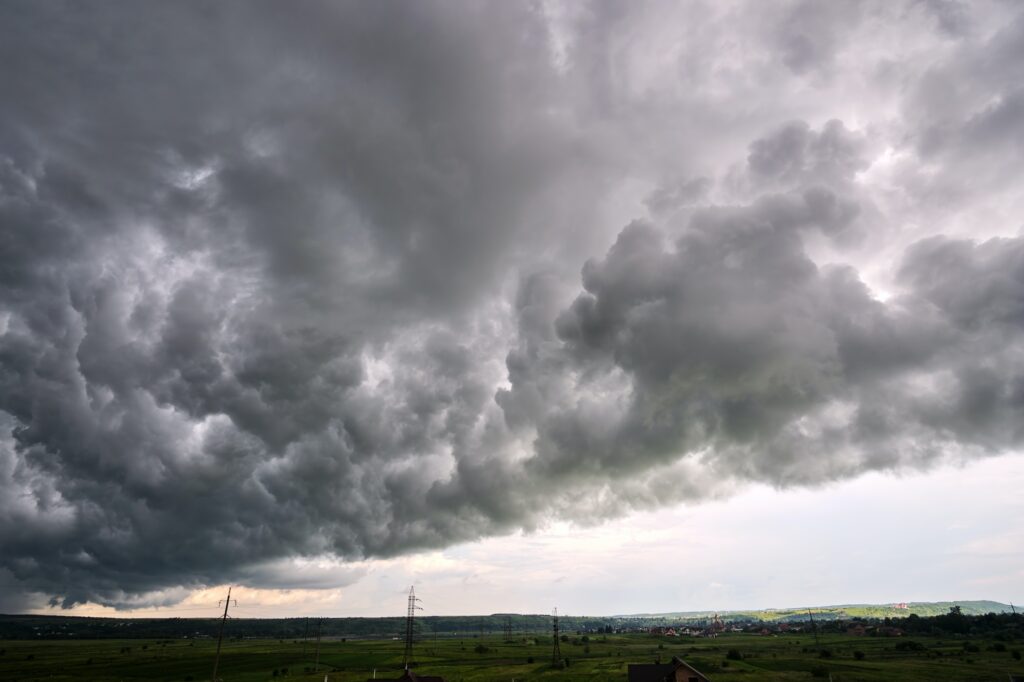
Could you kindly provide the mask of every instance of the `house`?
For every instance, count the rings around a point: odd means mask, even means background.
[[[710,682],[708,677],[701,673],[678,657],[673,657],[670,663],[664,664],[657,663],[653,664],[629,664],[628,669],[628,682]]]

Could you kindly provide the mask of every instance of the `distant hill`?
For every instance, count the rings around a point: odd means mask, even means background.
[[[216,636],[220,618],[96,618],[53,615],[0,615],[0,639],[210,638]],[[737,623],[805,621],[809,611],[820,621],[861,618],[900,618],[915,614],[922,617],[947,614],[952,606],[958,605],[964,615],[1011,612],[1010,605],[992,601],[909,602],[904,609],[889,605],[858,604],[744,611],[718,611],[721,620]],[[509,625],[515,637],[550,636],[552,624],[550,614],[493,614],[485,616],[422,616],[416,622],[418,637],[467,637],[503,634]],[[683,624],[705,624],[716,615],[711,611],[651,613],[596,617],[560,615],[560,628],[563,633],[597,633],[615,630],[637,630],[650,627]],[[404,634],[405,619],[401,617],[325,618],[322,625],[322,635],[331,638],[397,638]],[[231,618],[225,628],[225,637],[295,639],[305,637],[310,623],[304,618]]]
[[[988,613],[1011,613],[1011,605],[987,600],[967,600],[963,601],[924,602],[907,602],[904,609],[894,604],[854,604],[826,606],[795,607],[791,608],[735,611],[688,611],[621,615],[612,617],[627,619],[696,620],[713,617],[716,613],[724,620],[758,620],[768,622],[784,622],[788,620],[806,620],[808,612],[821,619],[874,618],[901,618],[913,614],[924,617],[946,614],[954,606],[959,606],[964,615],[980,615]]]

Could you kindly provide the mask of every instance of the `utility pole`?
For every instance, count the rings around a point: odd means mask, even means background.
[[[819,645],[819,641],[817,628],[813,618],[813,614],[808,607],[807,611],[810,617],[810,620],[814,634],[816,647],[820,646]]]
[[[321,635],[321,627],[323,618],[318,618],[317,621],[316,644],[315,662],[314,667],[314,672],[317,672],[318,670],[320,647]]]
[[[219,630],[218,636],[218,640],[212,677],[212,682],[218,682],[218,676],[219,658],[221,650],[223,632],[225,623],[228,616],[228,610],[232,600],[230,596],[231,592],[231,587],[229,586],[227,597],[224,601],[224,611]],[[237,599],[234,604],[237,606]]]
[[[305,622],[303,641],[302,659],[304,662],[307,660],[306,656],[307,652],[307,648],[309,629],[309,617],[306,617]]]
[[[561,661],[560,648],[559,623],[557,608],[556,606],[553,613],[553,646],[552,663],[553,667],[558,667]]]
[[[412,660],[412,652],[415,627],[414,628],[415,611],[422,608],[416,603],[421,601],[415,596],[414,587],[411,585],[408,598],[405,639],[405,648],[403,664],[404,669],[408,670]]]

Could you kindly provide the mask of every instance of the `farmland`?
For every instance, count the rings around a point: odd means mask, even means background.
[[[1006,680],[1008,673],[1024,673],[1019,651],[1023,643],[978,638],[919,636],[896,638],[825,634],[816,645],[813,637],[806,632],[766,636],[743,633],[728,633],[715,638],[660,637],[645,634],[569,636],[560,645],[569,666],[559,670],[551,667],[551,637],[537,633],[506,640],[501,636],[422,637],[415,648],[416,671],[442,676],[451,682],[510,680],[626,680],[627,665],[680,656],[716,680],[795,680],[832,679],[836,682],[862,680]],[[183,682],[210,680],[216,644],[214,639],[173,639],[89,640],[74,639],[62,641],[0,640],[0,680],[159,680]],[[377,679],[396,679],[401,669],[403,642],[390,639],[358,640],[340,638],[321,641],[318,671],[314,672],[315,642],[298,639],[236,639],[224,641],[219,674],[224,681],[305,680],[357,681],[371,678],[376,670]]]

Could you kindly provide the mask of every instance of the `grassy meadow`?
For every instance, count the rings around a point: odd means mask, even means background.
[[[562,670],[551,668],[551,636],[519,637],[508,643],[498,636],[429,639],[416,644],[417,672],[444,676],[450,682],[530,680],[626,680],[627,665],[680,656],[715,680],[806,680],[831,678],[835,681],[928,680],[1007,680],[1008,673],[1024,674],[1024,664],[1013,656],[1018,646],[991,641],[919,637],[887,638],[823,635],[817,647],[812,636],[802,633],[773,636],[726,634],[714,639],[671,638],[646,635],[596,635],[586,642],[574,635],[560,646],[570,665]],[[0,680],[97,680],[158,680],[170,682],[196,682],[210,679],[216,644],[215,640],[0,640]],[[366,680],[376,671],[378,679],[395,679],[400,673],[403,650],[402,641],[384,640],[322,641],[318,672],[313,672],[315,643],[292,640],[236,640],[223,642],[219,675],[226,682],[252,682],[268,680],[328,680],[334,682]]]

